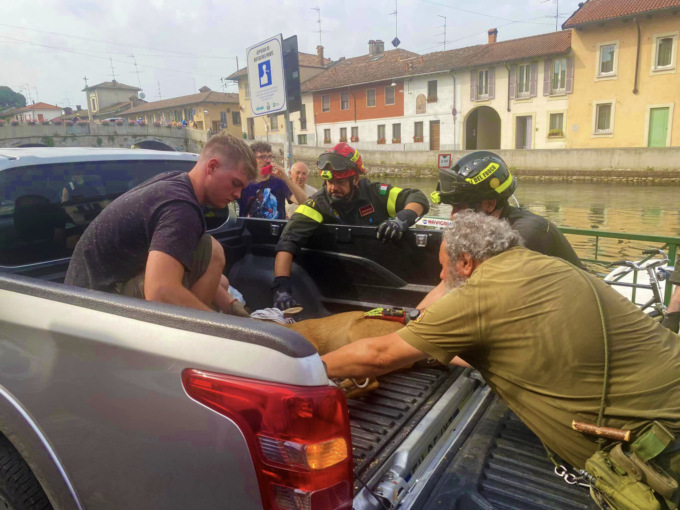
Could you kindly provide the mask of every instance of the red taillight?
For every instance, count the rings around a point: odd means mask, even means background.
[[[350,509],[352,502],[352,467],[350,425],[344,395],[340,389],[328,386],[295,386],[259,381],[188,369],[182,373],[183,384],[189,396],[217,412],[230,418],[238,425],[247,441],[257,473],[264,507],[273,510],[331,510]]]

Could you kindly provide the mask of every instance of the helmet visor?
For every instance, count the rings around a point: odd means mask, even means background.
[[[353,165],[348,158],[335,153],[326,152],[320,155],[317,161],[317,167],[319,170],[323,170],[344,171],[353,168]]]

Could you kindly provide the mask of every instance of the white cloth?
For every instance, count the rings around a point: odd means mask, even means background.
[[[287,201],[285,208],[286,210],[286,215],[289,219],[295,211],[299,204],[292,203]],[[308,198],[314,194],[319,190],[307,184],[305,184],[304,190]]]
[[[261,320],[267,320],[276,322],[282,324],[290,324],[295,322],[294,319],[288,317],[284,317],[283,311],[276,308],[266,308],[264,309],[257,310],[251,313],[250,317]]]

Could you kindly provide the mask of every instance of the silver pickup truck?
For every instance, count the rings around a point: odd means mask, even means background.
[[[29,148],[0,150],[0,497],[6,508],[173,509],[273,509],[290,510],[416,508],[591,508],[586,491],[555,477],[537,439],[498,401],[473,370],[423,365],[381,377],[379,390],[350,402],[328,381],[316,350],[304,338],[278,325],[149,302],[62,285],[72,247],[89,222],[117,195],[159,172],[191,169],[197,155],[137,150]],[[293,266],[296,295],[302,296],[307,318],[379,306],[413,306],[437,282],[439,231],[411,230],[400,243],[400,257],[394,257],[394,248],[376,242],[373,227],[326,226],[317,233]],[[225,246],[230,281],[255,309],[269,306],[275,244],[285,222],[235,217],[232,210],[204,211],[212,235]]]

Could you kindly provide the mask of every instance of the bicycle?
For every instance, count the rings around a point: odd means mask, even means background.
[[[631,299],[644,312],[653,317],[663,318],[666,312],[662,291],[661,282],[666,280],[670,275],[671,271],[661,267],[669,263],[666,253],[660,249],[650,249],[642,251],[642,255],[653,256],[660,255],[661,259],[646,259],[640,262],[622,260],[609,263],[610,267],[628,268],[620,271],[615,270],[605,278],[605,282],[611,286],[627,287],[633,289]],[[636,289],[651,290],[652,297],[641,304],[635,302]],[[646,272],[649,283],[638,283],[638,275],[642,272]],[[620,281],[632,272],[633,282]]]

